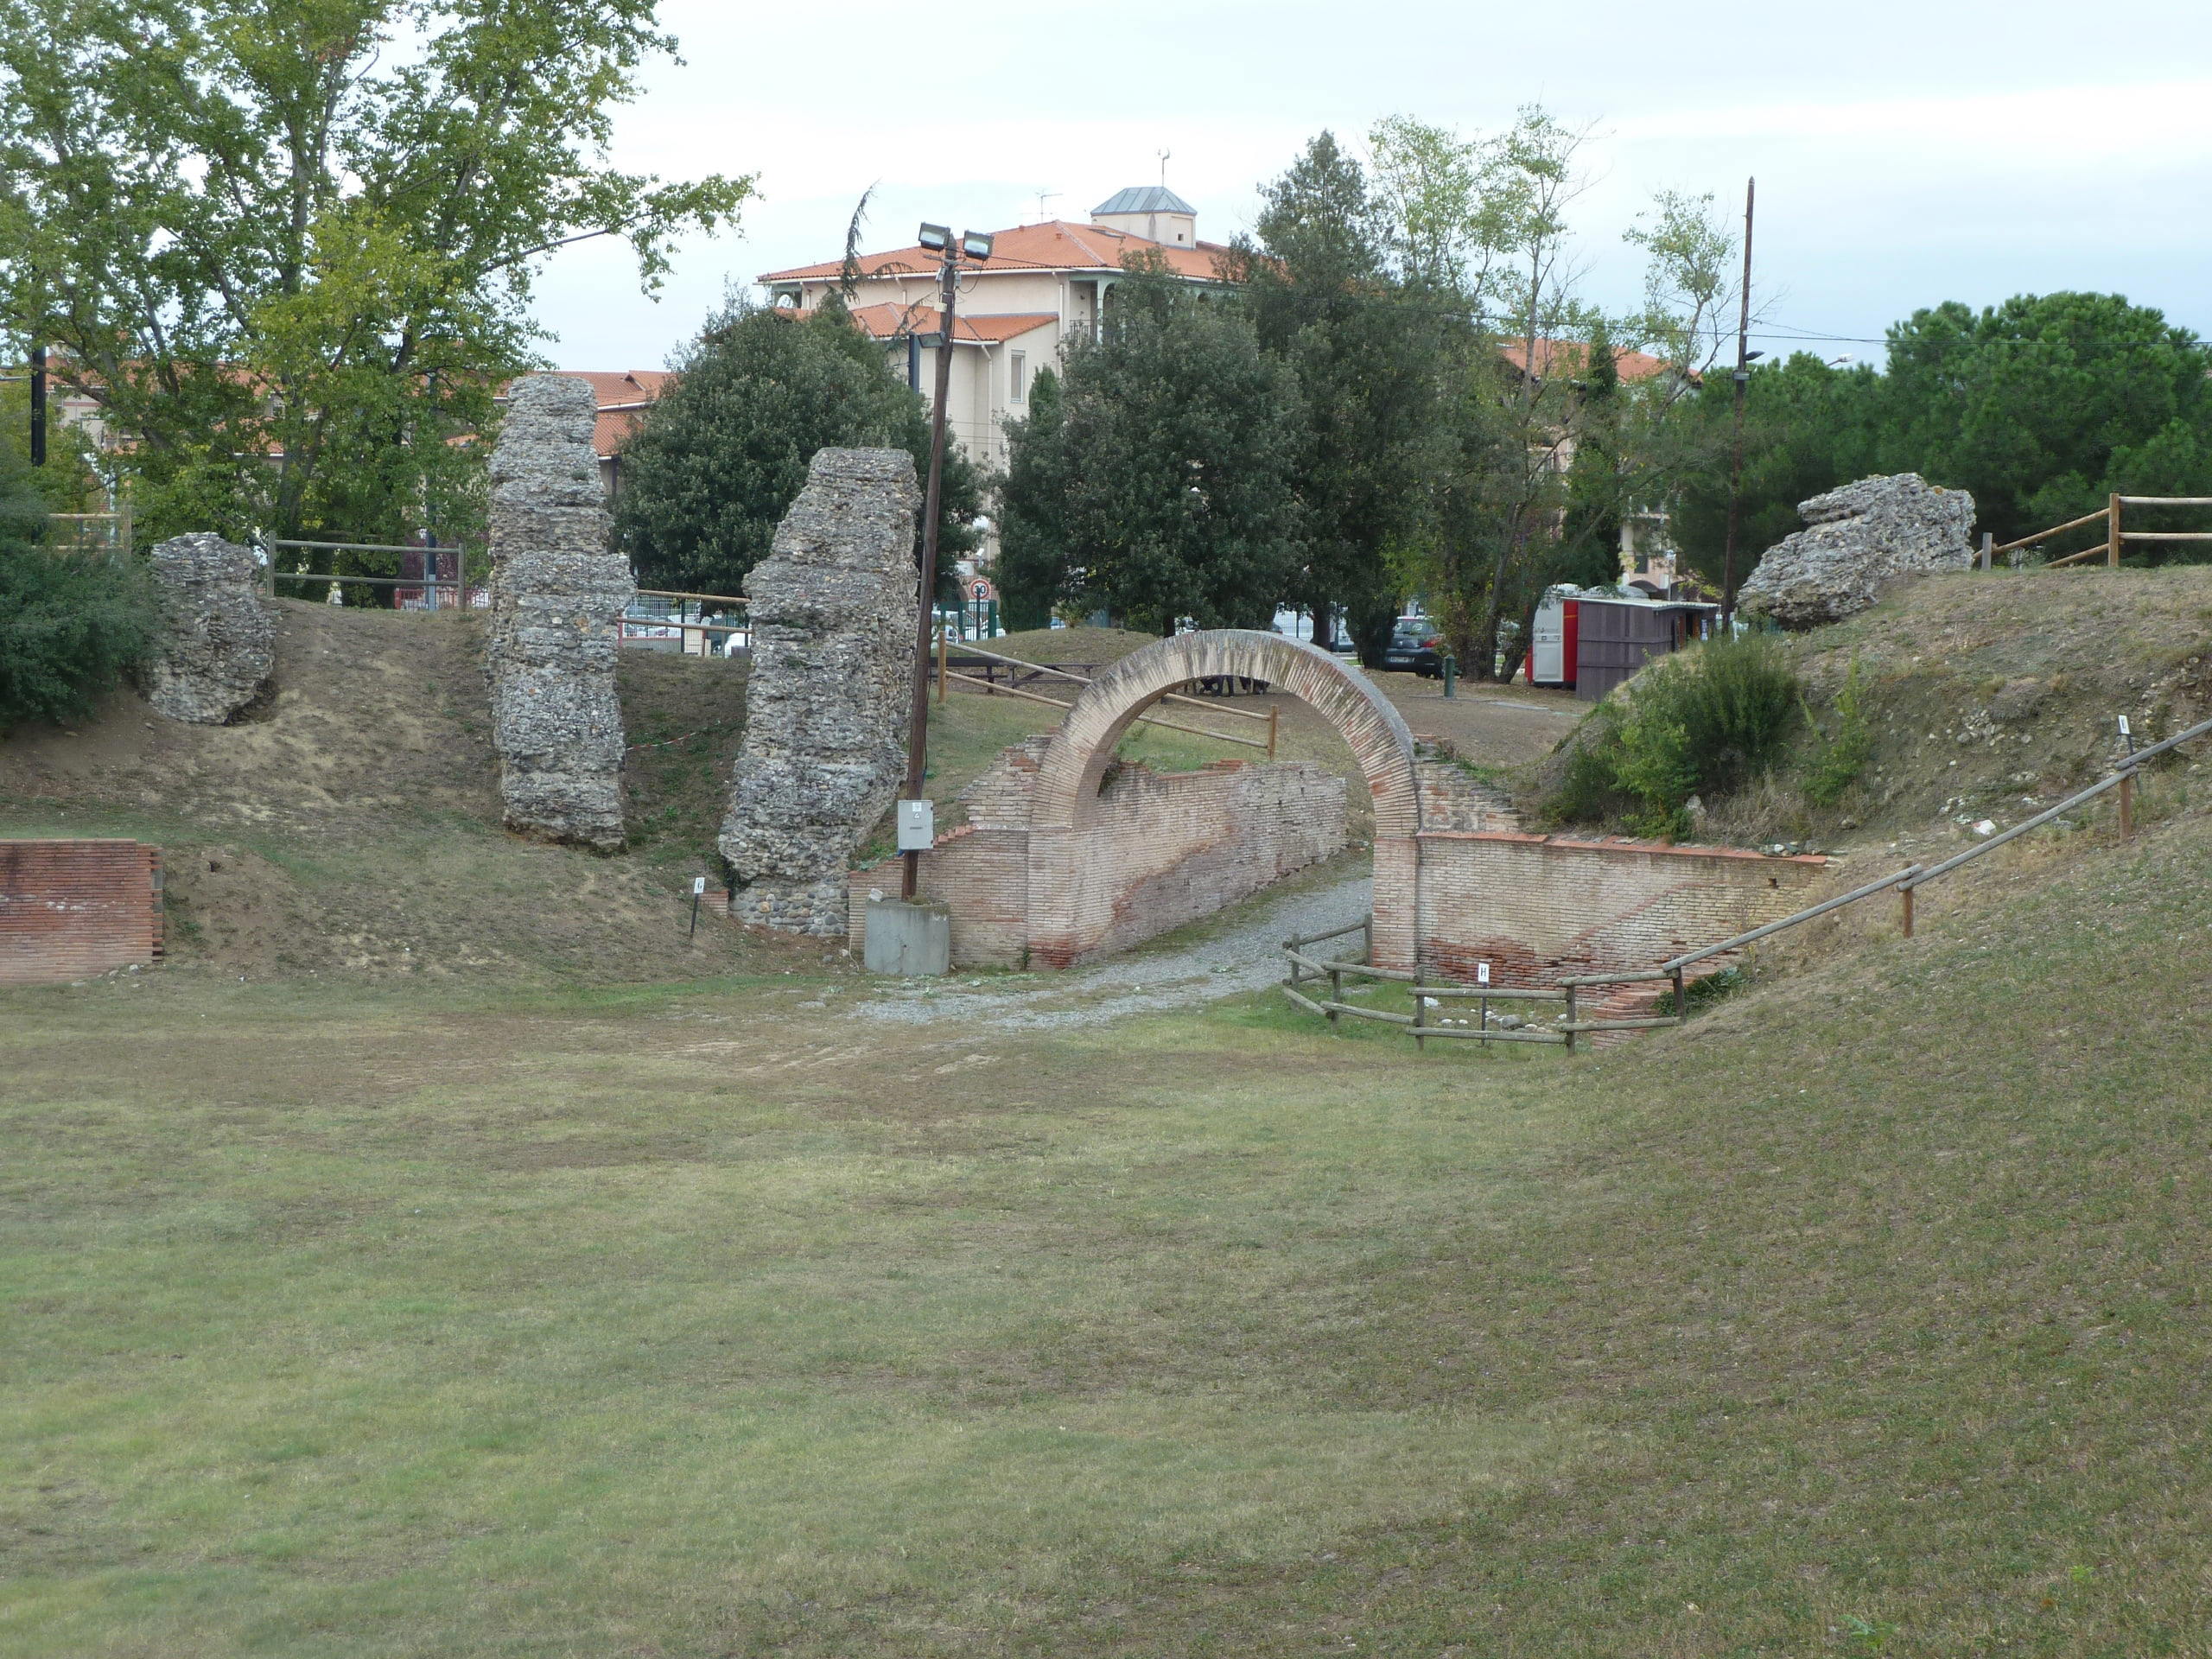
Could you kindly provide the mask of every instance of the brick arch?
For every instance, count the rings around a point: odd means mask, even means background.
[[[1299,698],[1331,722],[1348,742],[1369,787],[1375,811],[1375,951],[1378,964],[1409,968],[1414,950],[1420,813],[1414,741],[1403,718],[1363,675],[1312,645],[1255,630],[1210,630],[1166,639],[1131,654],[1097,677],[1079,695],[1039,760],[1027,818],[1027,930],[1033,961],[1052,967],[1075,960],[1103,928],[1102,887],[1090,877],[1087,824],[1096,811],[1100,782],[1123,734],[1160,695],[1195,680],[1221,675],[1266,680],[1275,690]]]
[[[1412,836],[1419,827],[1413,738],[1402,717],[1363,675],[1311,645],[1258,631],[1223,629],[1179,634],[1138,650],[1098,676],[1077,697],[1041,760],[1030,818],[1032,830],[1077,827],[1124,733],[1158,697],[1192,681],[1217,675],[1262,679],[1307,703],[1337,728],[1352,749],[1373,796],[1376,836]]]

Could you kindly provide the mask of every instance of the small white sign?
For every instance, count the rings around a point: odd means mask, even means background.
[[[1491,968],[1488,962],[1478,963],[1477,982],[1480,985],[1487,985],[1491,983]]]
[[[702,876],[695,877],[692,886],[692,892],[695,898],[702,896],[706,889],[706,878]]]
[[[2132,731],[2129,717],[2123,714],[2118,716],[2118,734],[2124,737],[2132,736]]]
[[[901,852],[930,850],[934,844],[933,803],[926,799],[898,801],[896,810],[897,849]]]

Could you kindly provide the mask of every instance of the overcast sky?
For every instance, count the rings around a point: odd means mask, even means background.
[[[649,67],[644,97],[618,117],[616,164],[669,177],[752,172],[760,190],[737,234],[687,239],[658,302],[642,296],[622,246],[594,243],[562,252],[540,283],[537,308],[559,367],[660,367],[726,289],[770,270],[836,257],[855,200],[876,183],[867,246],[905,245],[921,217],[995,230],[1044,215],[1078,219],[1118,188],[1157,181],[1164,149],[1169,184],[1197,207],[1201,238],[1224,241],[1250,223],[1258,182],[1278,173],[1318,130],[1355,139],[1391,112],[1476,131],[1497,129],[1529,101],[1593,129],[1591,188],[1575,217],[1591,299],[1619,308],[1637,297],[1642,261],[1619,236],[1656,188],[1708,192],[1738,215],[1747,175],[1759,181],[1754,282],[1769,348],[1878,358],[1883,327],[1923,305],[2074,288],[2118,291],[2212,334],[2212,7],[2203,0],[1917,0],[1810,5],[1783,0],[1580,0],[1557,5],[1249,3],[1249,0],[1125,0],[1094,7],[967,0],[947,30],[937,8],[849,0],[833,9],[733,7],[724,0],[661,0],[686,62]]]

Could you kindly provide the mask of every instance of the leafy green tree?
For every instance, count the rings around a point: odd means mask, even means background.
[[[2157,311],[2114,295],[2063,292],[2017,297],[1978,313],[1955,302],[1923,310],[1891,329],[1880,450],[1885,470],[1918,470],[1933,481],[1973,492],[1980,524],[2003,543],[2096,508],[2109,493],[2212,493],[2212,351]]]
[[[1306,562],[1292,595],[1319,615],[1341,607],[1364,660],[1378,661],[1399,607],[1402,588],[1391,560],[1392,547],[1415,534],[1421,510],[1421,482],[1439,394],[1435,359],[1451,306],[1423,282],[1401,282],[1390,269],[1391,226],[1359,162],[1325,130],[1279,179],[1265,187],[1255,237],[1239,239],[1228,264],[1263,346],[1294,367],[1307,413],[1312,437],[1298,470],[1297,492],[1306,514]],[[1448,226],[1426,222],[1403,229],[1406,239],[1446,238]],[[1443,257],[1431,246],[1424,261]]]
[[[1001,496],[1013,582],[1031,604],[1050,580],[1058,597],[1109,610],[1154,632],[1170,632],[1182,617],[1205,626],[1267,626],[1301,558],[1296,481],[1307,440],[1296,375],[1262,349],[1249,321],[1232,301],[1205,296],[1160,270],[1136,264],[1116,289],[1099,340],[1077,342],[1069,353],[1057,401],[1008,429],[1014,452]]]
[[[481,517],[482,447],[452,441],[492,426],[499,383],[529,363],[536,331],[526,314],[534,276],[554,249],[597,236],[627,239],[651,288],[679,232],[729,224],[752,187],[743,177],[671,183],[601,166],[613,107],[633,95],[638,66],[674,43],[654,28],[654,0],[518,0],[442,6],[397,0],[7,0],[0,7],[0,324],[16,341],[54,346],[59,382],[92,398],[119,435],[139,519],[151,536],[206,529],[389,542],[424,525],[451,537]]]
[[[617,540],[650,586],[734,594],[747,571],[767,554],[775,529],[804,486],[814,453],[828,446],[906,448],[924,480],[929,465],[930,423],[920,398],[891,370],[881,346],[855,327],[839,301],[801,318],[741,303],[713,317],[681,361],[675,381],[651,409],[625,449],[615,515]],[[951,561],[976,544],[972,523],[981,511],[982,492],[974,467],[949,442],[941,499],[940,599],[957,592]]]

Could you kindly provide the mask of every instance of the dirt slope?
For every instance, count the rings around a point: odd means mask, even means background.
[[[633,849],[615,860],[529,845],[501,830],[478,616],[373,612],[279,600],[276,696],[261,720],[232,728],[197,728],[163,720],[128,694],[78,729],[22,728],[0,741],[0,835],[127,835],[165,848],[174,945],[179,963],[238,973],[429,970],[490,976],[664,977],[782,962],[791,951],[712,926],[695,943],[683,937],[689,876],[708,873],[721,792],[742,729],[742,667],[635,651],[623,653],[620,680],[631,754],[626,779]]]
[[[1967,573],[1912,582],[1862,616],[1803,636],[1792,646],[1810,683],[1815,710],[1826,715],[1854,657],[1859,660],[1875,747],[1866,779],[1866,822],[1900,826],[1960,817],[2008,821],[2101,773],[2121,753],[2114,719],[2126,713],[2144,743],[2212,715],[2212,566],[2158,569]]]

